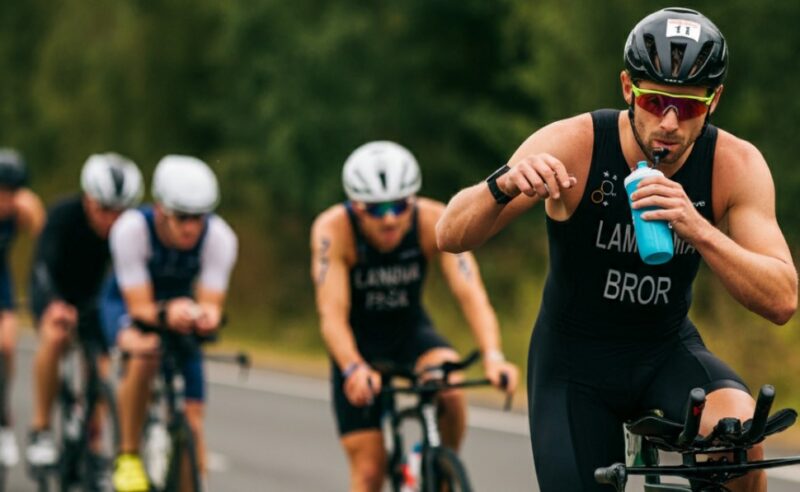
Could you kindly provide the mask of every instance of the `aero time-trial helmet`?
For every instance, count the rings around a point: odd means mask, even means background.
[[[27,170],[25,162],[21,155],[15,150],[8,148],[0,148],[0,186],[15,190],[25,185],[27,181]]]
[[[194,157],[179,155],[169,155],[162,158],[157,165],[154,173],[152,185],[152,193],[154,200],[170,211],[188,214],[201,214],[213,212],[219,201],[219,190],[216,176],[206,163]]]
[[[81,187],[84,193],[106,208],[122,209],[137,206],[143,197],[144,187],[141,172],[133,161],[116,153],[110,152],[101,154],[93,154],[86,160],[81,173]]]
[[[646,80],[669,85],[694,86],[714,88],[722,84],[726,76],[728,64],[728,53],[726,41],[719,29],[705,16],[694,10],[683,8],[665,8],[649,15],[640,21],[633,29],[627,39],[624,50],[624,66],[634,81]]]
[[[371,203],[392,201],[406,198],[416,193],[421,188],[421,174],[419,166],[412,153],[402,146],[390,141],[374,141],[364,144],[353,151],[346,161],[343,170],[342,176],[345,192],[350,200]]]

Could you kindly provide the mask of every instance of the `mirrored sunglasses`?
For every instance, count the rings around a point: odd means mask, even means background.
[[[376,218],[381,218],[385,216],[390,212],[394,215],[398,215],[406,211],[410,204],[410,199],[403,199],[394,201],[373,203],[365,203],[365,209],[368,214]]]
[[[707,96],[696,96],[681,94],[676,94],[655,90],[638,88],[634,83],[632,89],[636,105],[648,112],[652,114],[660,117],[665,115],[670,108],[675,110],[679,121],[682,121],[698,117],[706,113],[713,100],[715,93]]]

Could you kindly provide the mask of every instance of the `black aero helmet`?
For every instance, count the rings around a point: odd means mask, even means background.
[[[666,8],[649,15],[640,21],[632,30],[627,40],[624,51],[624,63],[633,80],[648,80],[663,84],[708,87],[712,88],[721,85],[727,72],[728,58],[727,45],[724,37],[717,27],[705,16],[694,10],[683,8]]]
[[[27,170],[24,159],[17,151],[7,148],[0,148],[0,186],[14,189],[18,189],[27,183]]]

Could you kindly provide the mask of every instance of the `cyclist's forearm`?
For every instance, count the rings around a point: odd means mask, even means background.
[[[695,243],[698,250],[711,269],[717,275],[734,298],[750,310],[777,324],[784,324],[791,318],[797,308],[797,274],[794,265],[779,258],[756,253],[747,250],[717,229],[711,227],[702,238]]]
[[[482,354],[486,354],[494,352],[502,352],[499,329],[499,325],[494,311],[485,296],[481,296],[481,298],[468,301],[462,304],[465,317],[469,325],[475,340]]]
[[[358,350],[355,339],[348,324],[333,322],[328,322],[322,321],[321,332],[325,343],[329,353],[339,368],[343,371],[353,364],[363,362],[363,358]]]
[[[495,232],[494,228],[498,217],[503,208],[494,201],[488,191],[485,183],[478,184],[462,190],[451,199],[436,226],[436,232],[437,244],[440,250],[453,253],[457,253],[473,249],[481,245]]]

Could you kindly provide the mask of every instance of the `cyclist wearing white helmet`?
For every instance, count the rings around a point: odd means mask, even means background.
[[[422,367],[460,358],[447,341],[436,332],[421,303],[421,293],[428,261],[438,261],[484,355],[484,367],[487,377],[497,386],[504,372],[509,378],[508,391],[513,391],[517,380],[517,369],[505,361],[501,351],[498,323],[483,286],[475,259],[471,254],[441,254],[436,247],[434,226],[445,207],[441,202],[415,196],[421,185],[421,174],[416,160],[408,150],[394,142],[376,141],[361,146],[349,156],[343,170],[343,185],[349,201],[332,206],[317,217],[311,231],[312,269],[322,334],[332,360],[333,403],[340,439],[350,463],[351,491],[379,491],[383,481],[386,459],[379,423],[380,405],[366,406],[381,387],[381,377],[369,364],[379,358]],[[464,432],[465,410],[463,394],[454,391],[443,394],[441,427],[445,444],[454,449],[458,448]]]
[[[57,388],[59,359],[70,338],[76,333],[80,342],[92,344],[102,352],[107,352],[99,321],[97,306],[98,293],[109,266],[108,234],[113,223],[125,209],[137,205],[143,193],[142,176],[137,166],[130,160],[116,153],[92,154],[84,164],[81,174],[82,194],[64,199],[50,208],[45,226],[37,244],[30,288],[31,305],[39,335],[39,342],[34,363],[34,406],[30,441],[25,457],[32,467],[51,467],[57,460],[57,449],[50,430],[51,411]],[[97,467],[97,481],[102,480],[103,469]],[[107,362],[101,361],[101,370],[106,370]],[[100,465],[102,460],[91,460]]]
[[[19,460],[19,452],[14,434],[10,427],[9,393],[13,374],[17,327],[13,285],[8,259],[12,243],[18,231],[23,228],[34,237],[38,235],[43,225],[45,214],[44,208],[38,196],[26,187],[27,175],[26,165],[22,157],[17,151],[3,147],[0,151],[0,352],[2,352],[2,366],[0,366],[0,403],[0,464],[11,467]]]
[[[118,343],[123,350],[136,353],[156,351],[159,341],[155,334],[142,332],[130,326],[130,318],[183,333],[209,334],[218,328],[231,272],[237,257],[237,238],[226,222],[213,213],[219,201],[219,190],[215,174],[205,163],[194,157],[171,155],[163,158],[155,169],[151,191],[156,204],[126,212],[113,227],[110,239],[115,278],[104,295],[104,324],[108,343]],[[134,358],[129,360],[118,394],[122,437],[120,453],[115,464],[113,483],[117,492],[147,491],[149,486],[138,452],[141,433],[149,397],[149,386],[159,365],[156,358]],[[183,370],[186,414],[196,438],[200,468],[204,470],[205,458],[203,432],[204,379],[202,365],[202,354],[198,352],[188,360]]]

